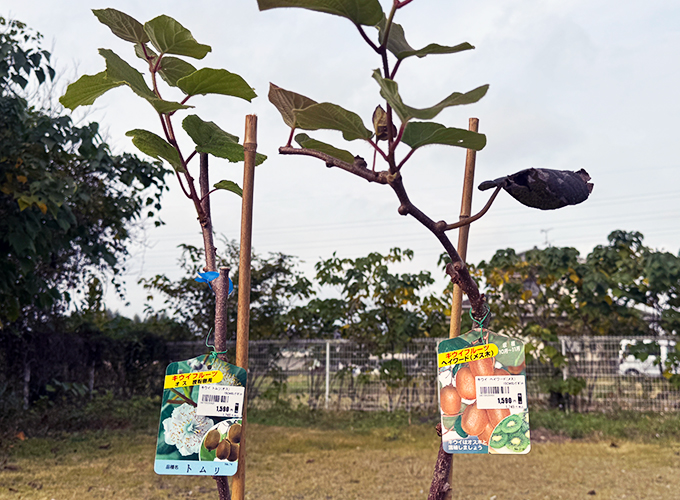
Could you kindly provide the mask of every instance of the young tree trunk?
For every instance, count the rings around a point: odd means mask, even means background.
[[[216,249],[214,243],[210,205],[210,199],[208,195],[210,188],[208,169],[208,155],[200,152],[200,168],[199,179],[200,193],[202,200],[200,205],[206,217],[201,221],[206,263],[203,271],[210,272],[216,271]],[[226,305],[229,286],[229,268],[221,266],[218,278],[211,283],[216,296],[215,311],[214,345],[216,351],[225,351],[227,339],[227,316]],[[219,500],[231,500],[228,478],[224,476],[214,476],[217,486]],[[225,354],[219,354],[219,358],[226,362],[227,358]]]

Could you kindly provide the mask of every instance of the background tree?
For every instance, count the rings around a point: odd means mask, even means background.
[[[313,295],[312,284],[296,268],[295,257],[275,252],[265,257],[254,253],[252,257],[251,282],[251,306],[250,315],[251,339],[274,339],[286,337],[288,333],[288,312],[294,307],[302,307],[297,304]],[[166,317],[184,326],[194,336],[205,336],[207,325],[211,324],[215,314],[215,300],[213,291],[195,279],[202,270],[205,261],[204,250],[190,245],[182,245],[183,252],[178,265],[185,273],[185,277],[173,281],[163,274],[140,280],[141,284],[149,291],[146,313],[152,317]],[[220,247],[225,249],[218,258],[218,265],[229,267],[234,282],[238,283],[238,273],[239,250],[237,243],[232,240],[224,240]],[[236,323],[237,308],[229,308],[229,326]],[[164,299],[162,307],[154,307],[152,301],[158,292]],[[231,333],[235,332],[235,328],[227,328]]]
[[[334,257],[316,263],[317,279],[320,285],[336,287],[341,295],[341,307],[337,321],[337,331],[341,337],[351,339],[365,345],[373,353],[392,352],[397,351],[414,338],[426,336],[443,337],[446,333],[444,303],[433,294],[427,294],[426,289],[435,282],[428,271],[396,274],[390,271],[391,265],[411,260],[414,252],[393,247],[387,255],[374,252],[365,257],[353,259]],[[328,299],[330,303],[328,309],[334,309],[335,299]]]
[[[583,259],[575,248],[549,247],[545,249],[534,249],[518,254],[512,249],[499,250],[488,262],[482,261],[474,270],[482,280],[492,313],[491,328],[527,340],[527,353],[559,369],[566,362],[557,346],[558,335],[573,336],[592,336],[605,335],[630,337],[666,335],[676,337],[679,327],[680,257],[667,252],[658,251],[644,245],[642,233],[617,230],[608,235],[608,244],[597,246]],[[662,370],[668,378],[675,380],[680,377],[673,375],[674,368],[680,365],[680,349],[671,349],[667,365]],[[644,359],[658,349],[658,345],[638,343],[631,352]]]
[[[159,165],[142,161],[131,155],[113,155],[99,135],[96,122],[77,128],[67,116],[53,116],[33,107],[21,94],[32,78],[42,85],[55,73],[49,65],[49,53],[39,48],[40,37],[20,22],[1,20],[7,28],[0,36],[0,139],[0,251],[4,261],[0,269],[0,326],[24,333],[39,325],[44,327],[50,318],[62,312],[72,299],[72,291],[85,288],[91,277],[105,273],[115,276],[121,272],[132,225],[141,221],[143,214],[151,217],[158,208],[166,170]]]
[[[20,22],[0,19],[0,98],[0,254],[2,258],[0,271],[0,387],[8,388],[3,406],[9,408],[17,393],[24,409],[37,395],[44,394],[45,384],[56,376],[65,384],[68,378],[93,381],[89,373],[98,341],[91,328],[82,328],[81,322],[69,317],[69,313],[92,309],[93,286],[101,298],[101,284],[106,276],[120,290],[116,277],[122,271],[134,225],[141,223],[144,217],[152,217],[158,209],[167,171],[158,164],[145,162],[129,154],[113,155],[98,133],[98,125],[94,122],[78,128],[66,117],[34,106],[29,97],[28,88],[46,86],[54,76],[49,53],[40,48],[41,37]]]

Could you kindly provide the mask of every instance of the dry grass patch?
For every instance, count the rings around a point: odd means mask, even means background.
[[[309,500],[392,500],[396,498],[426,498],[438,446],[434,432],[429,426],[414,426],[397,430],[392,428],[363,431],[322,430],[251,425],[248,439],[247,499]],[[575,441],[537,444],[528,456],[458,456],[453,459],[460,482],[454,485],[453,500],[566,499],[600,498],[611,499],[677,499],[680,486],[680,443],[671,441],[653,444],[607,440],[596,442]],[[212,478],[157,476],[153,471],[155,436],[148,433],[107,433],[69,436],[62,439],[32,439],[14,444],[12,459],[0,473],[0,499],[66,500],[71,499],[217,499]]]

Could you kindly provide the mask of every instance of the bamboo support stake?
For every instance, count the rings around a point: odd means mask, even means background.
[[[476,158],[476,150],[467,149],[463,191],[461,205],[460,220],[462,221],[471,216],[472,199]],[[463,290],[458,285],[454,284],[452,297],[451,316],[449,338],[453,338],[460,335]],[[457,251],[463,262],[465,262],[467,249],[469,231],[470,225],[460,226]],[[469,131],[478,132],[479,118],[469,118]]]
[[[235,365],[248,370],[248,351],[249,329],[251,274],[252,231],[252,218],[254,177],[257,141],[257,115],[247,115],[246,120],[244,144],[245,155],[242,206],[241,237],[239,267],[239,280],[236,352]],[[232,500],[244,500],[245,494],[246,438],[246,403],[243,409],[242,428],[237,471],[233,478],[232,485]],[[248,396],[246,392],[246,402]]]

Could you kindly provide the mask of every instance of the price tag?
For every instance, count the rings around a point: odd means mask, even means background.
[[[245,392],[245,388],[236,386],[204,385],[200,385],[196,413],[201,416],[228,417],[242,417]]]
[[[475,377],[476,387],[476,394],[477,408],[482,409],[498,409],[521,410],[527,408],[527,400],[525,376],[520,375],[516,376],[479,376]]]

